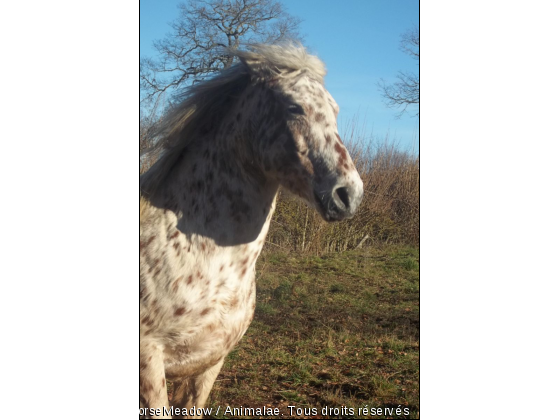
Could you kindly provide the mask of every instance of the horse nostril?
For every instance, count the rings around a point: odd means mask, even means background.
[[[335,193],[343,204],[344,204],[346,208],[350,208],[350,202],[348,193],[348,189],[346,187],[342,187],[335,190]]]

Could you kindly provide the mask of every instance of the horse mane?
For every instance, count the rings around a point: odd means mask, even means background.
[[[187,88],[177,95],[175,103],[162,120],[155,132],[156,143],[147,153],[156,153],[159,157],[155,164],[140,179],[141,193],[150,194],[158,188],[188,150],[189,145],[199,137],[217,129],[235,101],[250,84],[278,78],[295,71],[304,72],[311,78],[322,83],[326,72],[324,64],[318,57],[308,54],[303,46],[294,44],[274,45],[254,44],[248,46],[249,50],[227,49],[223,52],[236,58],[240,61],[212,78]]]

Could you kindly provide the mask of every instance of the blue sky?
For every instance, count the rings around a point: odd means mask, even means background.
[[[320,57],[326,64],[328,71],[325,81],[327,88],[341,108],[338,121],[339,131],[343,135],[348,124],[355,118],[359,119],[360,132],[375,139],[383,139],[387,135],[403,148],[413,147],[418,151],[418,118],[405,113],[400,119],[396,119],[397,111],[386,107],[378,90],[377,83],[381,78],[391,83],[399,71],[418,71],[417,62],[399,50],[400,35],[414,26],[418,26],[419,16],[419,3],[415,0],[348,0],[343,2],[338,0],[281,0],[289,13],[303,20],[299,30],[305,37],[304,42],[310,51]],[[140,56],[154,56],[156,52],[152,45],[154,40],[161,39],[172,30],[168,24],[177,17],[179,0],[140,0]]]

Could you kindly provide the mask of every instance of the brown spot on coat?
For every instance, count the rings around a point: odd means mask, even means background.
[[[339,143],[335,144],[335,151],[342,156],[345,161],[347,158],[346,154],[347,155],[346,151]]]
[[[152,241],[154,241],[156,237],[157,236],[153,235],[145,242],[140,242],[140,249],[145,248],[143,247],[148,247]]]
[[[177,292],[178,288],[178,284],[181,279],[181,276],[177,278],[174,282],[172,287],[174,292]]]

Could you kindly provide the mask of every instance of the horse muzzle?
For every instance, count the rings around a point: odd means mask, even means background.
[[[317,208],[323,218],[327,221],[340,221],[354,216],[363,198],[363,185],[361,181],[357,184],[349,185],[339,185],[325,192],[320,192],[314,189],[314,196]]]

